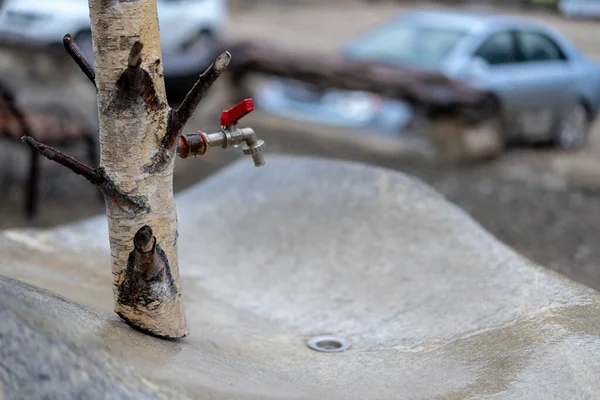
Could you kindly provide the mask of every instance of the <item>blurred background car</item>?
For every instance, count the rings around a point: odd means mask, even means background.
[[[560,0],[558,3],[558,9],[561,14],[569,18],[574,18],[595,19],[600,18],[600,0]]]
[[[195,77],[213,61],[216,43],[222,38],[228,22],[228,12],[226,0],[158,0],[157,4],[161,31],[161,42],[164,60],[165,79],[177,81],[170,86],[177,86],[190,75]],[[25,38],[52,46],[62,46],[63,35],[71,33],[84,54],[92,61],[93,52],[88,4],[88,0],[5,0],[0,11],[0,34],[9,35],[19,35]]]
[[[347,58],[385,63],[439,72],[452,78],[465,80],[472,85],[492,92],[502,110],[502,121],[507,141],[549,142],[566,149],[582,147],[586,143],[589,127],[600,109],[600,66],[585,56],[561,35],[547,27],[530,19],[480,13],[443,10],[409,10],[394,19],[363,34],[348,43],[342,50],[342,55]],[[376,130],[394,134],[404,133],[412,122],[423,117],[407,103],[364,92],[352,92],[332,89],[320,90],[309,84],[277,78],[265,84],[256,95],[256,105],[271,113],[290,118],[318,123]]]

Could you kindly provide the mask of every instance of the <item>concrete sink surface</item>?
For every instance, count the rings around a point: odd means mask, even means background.
[[[507,248],[460,210],[424,184],[397,172],[351,163],[270,155],[264,168],[255,169],[248,160],[240,160],[217,175],[178,196],[180,265],[190,336],[180,341],[159,340],[134,331],[113,314],[106,220],[104,216],[47,231],[33,230],[3,231],[0,235],[0,309],[0,391],[8,398],[114,398],[285,399],[452,399],[475,398],[506,399],[591,399],[600,392],[600,298],[596,292],[535,265]],[[348,350],[333,354],[308,349],[306,340],[317,335],[335,335],[352,343]]]

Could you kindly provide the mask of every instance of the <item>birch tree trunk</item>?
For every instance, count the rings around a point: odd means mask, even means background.
[[[253,130],[222,132],[214,136],[197,133],[181,137],[182,130],[206,92],[229,64],[230,54],[225,52],[201,75],[177,110],[169,109],[165,91],[156,0],[89,0],[96,69],[92,66],[68,33],[64,39],[65,48],[97,89],[101,157],[100,166],[92,168],[28,136],[23,137],[24,142],[46,157],[61,164],[99,186],[105,199],[109,228],[115,311],[133,327],[160,337],[179,338],[188,334],[181,296],[177,249],[177,217],[173,194],[173,173],[178,144],[185,147],[185,155],[193,148],[195,154],[203,154],[208,146],[229,143],[233,137],[245,141],[249,147],[244,151],[263,164],[259,151],[264,143],[256,139]],[[239,106],[233,114],[238,120],[246,111],[239,113]],[[188,136],[195,146],[189,147]]]
[[[101,154],[101,167],[119,190],[137,201],[132,206],[110,198],[106,200],[114,281],[115,311],[131,324],[155,334],[168,337],[182,337],[188,334],[181,297],[177,253],[177,217],[173,194],[174,152],[161,168],[149,171],[149,163],[160,147],[161,140],[167,133],[169,114],[164,84],[156,0],[127,1],[89,0],[94,46]],[[134,248],[133,236],[144,226],[149,226],[158,245],[163,249],[173,282],[167,277],[148,289],[143,303],[122,293],[126,278],[128,260]],[[143,43],[143,53],[137,77],[128,77],[128,67],[140,61],[128,59],[136,43]]]

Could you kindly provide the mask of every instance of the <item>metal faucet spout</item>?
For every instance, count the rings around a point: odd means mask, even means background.
[[[244,140],[246,145],[243,149],[244,154],[251,156],[253,160],[256,167],[259,167],[265,165],[265,162],[263,154],[263,150],[265,143],[263,140],[259,139],[253,129],[248,128],[241,129]]]

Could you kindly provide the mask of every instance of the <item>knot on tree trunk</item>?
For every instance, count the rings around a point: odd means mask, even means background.
[[[155,324],[145,325],[144,321],[156,321],[155,315],[165,315],[176,305],[173,303],[180,301],[176,283],[172,274],[168,259],[149,226],[145,225],[137,231],[133,239],[133,249],[129,255],[127,265],[118,283],[117,313],[131,325],[141,330],[159,336],[182,337],[188,334],[185,328],[177,335],[165,335]]]
[[[153,80],[148,71],[141,67],[143,44],[137,40],[132,47],[128,59],[128,66],[121,74],[116,84],[115,93],[114,97],[105,111],[108,114],[116,116],[121,115],[128,115],[132,117],[138,117],[140,114],[140,105],[144,107],[146,113],[151,114],[159,110],[167,107],[166,102],[162,101],[157,94]]]

